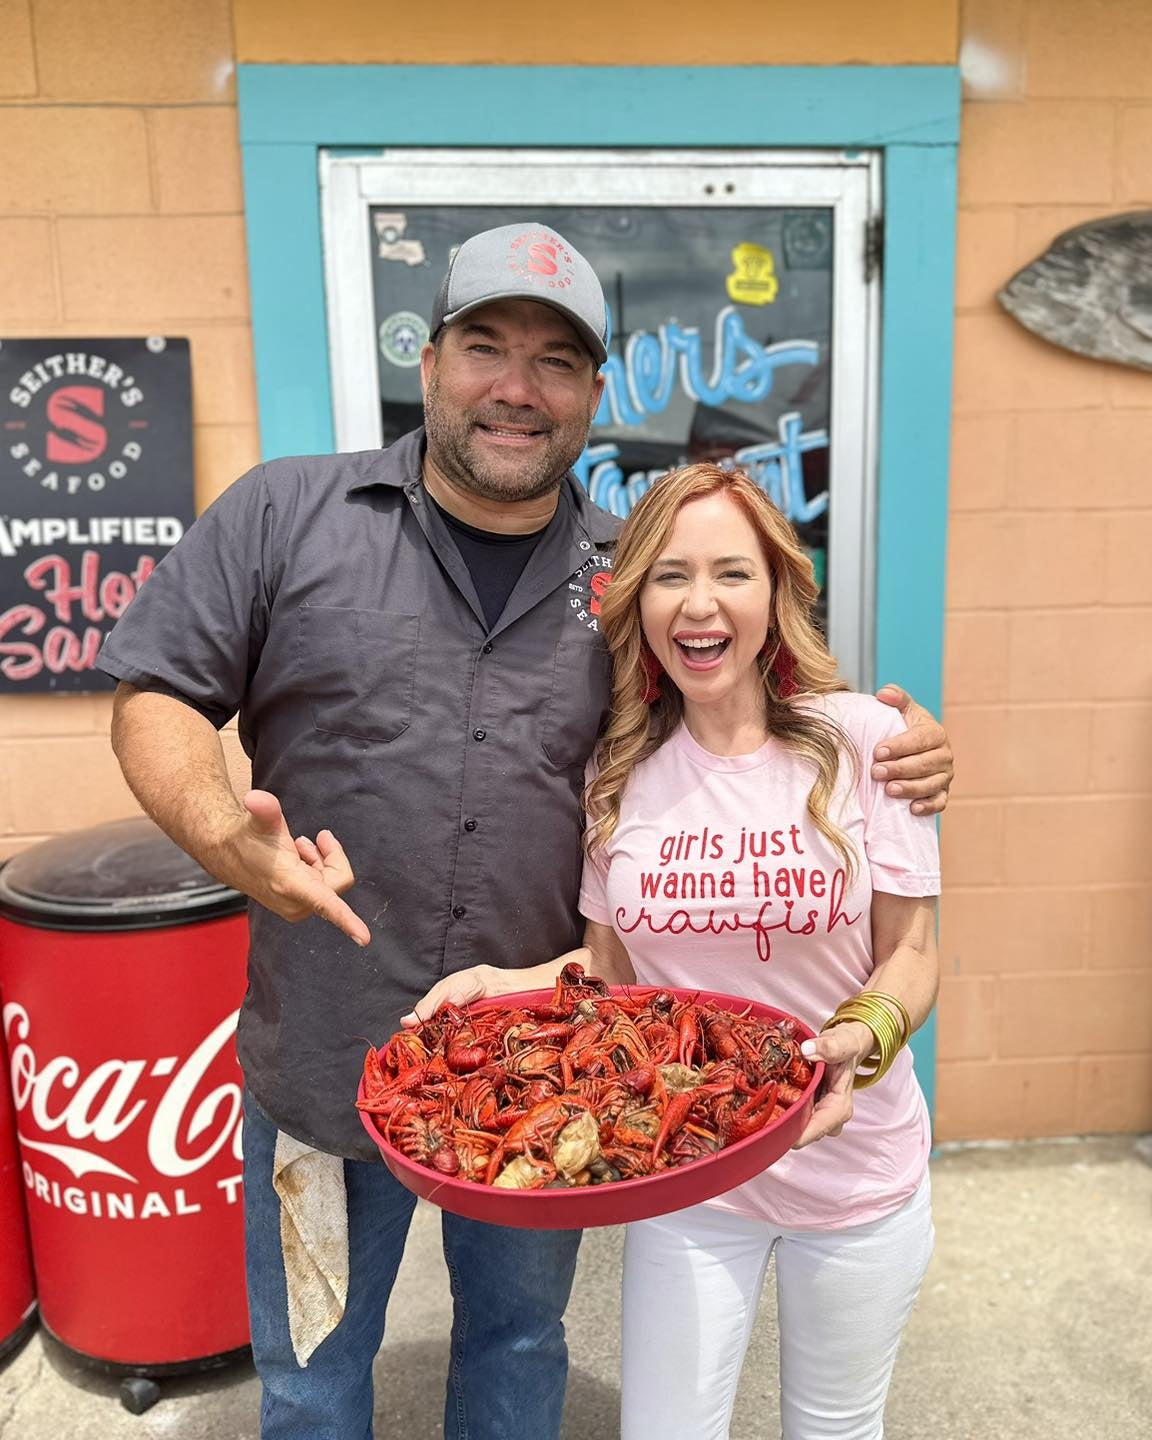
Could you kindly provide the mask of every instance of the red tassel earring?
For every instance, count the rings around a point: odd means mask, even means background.
[[[774,650],[771,643],[775,637],[770,633],[760,653],[769,661],[769,669],[775,678],[778,697],[784,701],[798,692],[795,676],[795,660],[791,652],[781,639],[777,639]]]
[[[646,643],[642,643],[641,662],[644,672],[646,681],[642,697],[645,703],[652,704],[661,697],[660,679],[665,672],[661,663]]]
[[[797,693],[798,689],[795,677],[795,660],[790,650],[781,642],[773,662],[772,668],[777,678],[778,697],[786,700]]]

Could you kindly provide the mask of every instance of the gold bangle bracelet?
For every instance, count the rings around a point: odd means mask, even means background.
[[[886,1074],[901,1046],[901,1036],[897,1020],[889,1008],[869,995],[859,996],[852,1008],[852,1012],[872,1029],[877,1039],[878,1054],[875,1059],[870,1055],[865,1062],[870,1068],[858,1073],[854,1079],[855,1088],[864,1088],[875,1083]]]
[[[874,1063],[872,1056],[867,1057],[866,1062],[871,1068],[854,1077],[861,1083],[855,1088],[863,1088],[878,1081],[887,1072],[901,1047],[902,1039],[898,1023],[890,1008],[868,991],[856,997],[852,1005],[852,1012],[872,1029],[877,1038],[878,1055]]]
[[[860,1063],[870,1069],[858,1069],[853,1082],[854,1088],[861,1089],[874,1084],[886,1074],[906,1040],[910,1028],[905,1007],[893,997],[877,992],[864,991],[842,1003],[822,1028],[826,1030],[838,1024],[856,1020],[868,1026],[876,1040],[876,1048]],[[897,1020],[894,1009],[899,1009],[901,1018]],[[884,1001],[892,1001],[892,1009]]]
[[[890,1004],[900,1015],[903,1027],[901,1045],[907,1044],[912,1032],[912,1026],[910,1016],[906,1007],[899,998],[887,992],[873,991],[864,992]]]
[[[854,1018],[864,1018],[865,1014],[881,1016],[880,1023],[884,1026],[884,1010],[875,1003],[884,1002],[898,1012],[902,1023],[898,1040],[898,1049],[907,1043],[912,1029],[909,1013],[901,1000],[887,992],[871,991],[863,991],[843,1003],[838,1009],[837,1014],[848,1007],[852,1007],[855,1013]]]

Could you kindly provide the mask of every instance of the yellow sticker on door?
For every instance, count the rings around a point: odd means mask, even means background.
[[[730,253],[735,270],[726,278],[727,293],[733,302],[748,305],[761,305],[772,303],[777,297],[779,282],[775,272],[775,260],[771,251],[761,246],[749,242],[737,245]]]

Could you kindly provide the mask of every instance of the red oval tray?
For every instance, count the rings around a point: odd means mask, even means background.
[[[807,1122],[824,1069],[823,1062],[815,1062],[813,1076],[802,1097],[781,1118],[751,1136],[704,1159],[650,1176],[580,1188],[511,1190],[446,1177],[406,1157],[380,1135],[367,1112],[357,1112],[392,1174],[413,1193],[451,1212],[480,1221],[514,1227],[540,1229],[589,1228],[649,1218],[703,1202],[740,1185],[769,1167],[792,1147]],[[711,1002],[728,1011],[746,1011],[770,1021],[785,1018],[787,1012],[742,998],[712,992],[671,989],[670,994]],[[550,1003],[552,990],[516,993],[478,1002],[469,1009]],[[801,1039],[811,1038],[814,1032],[799,1021],[796,1032]],[[652,991],[655,987],[636,987],[631,992]],[[622,987],[613,987],[612,993],[626,993]]]

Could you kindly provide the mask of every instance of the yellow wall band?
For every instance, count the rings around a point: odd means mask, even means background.
[[[576,7],[544,3],[489,6],[478,24],[475,0],[440,0],[436,5],[355,0],[233,0],[236,58],[239,63],[355,64],[542,64],[657,65],[954,64],[958,52],[959,0],[823,0],[804,6],[749,4],[747,0],[626,0],[588,0]],[[429,96],[429,105],[450,103],[448,97]]]

